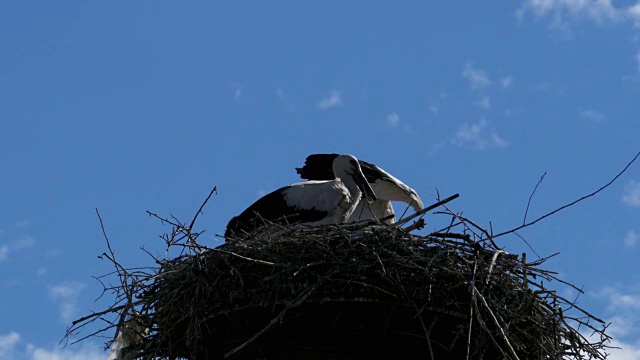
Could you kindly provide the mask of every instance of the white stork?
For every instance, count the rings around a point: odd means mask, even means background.
[[[423,209],[423,203],[416,191],[377,166],[359,159],[359,161],[362,171],[367,180],[376,194],[377,200],[370,204],[363,202],[359,203],[357,207],[352,213],[347,222],[376,218],[374,219],[381,219],[393,216],[385,222],[390,223],[395,223],[395,214],[392,206],[391,201],[400,201],[409,204],[416,211]],[[333,173],[331,163],[339,154],[312,154],[307,157],[305,164],[302,168],[296,168],[297,173],[304,179],[313,180],[320,180],[333,178]]]
[[[137,359],[138,351],[127,349],[131,346],[135,344],[142,339],[144,335],[148,333],[148,329],[144,328],[138,319],[130,317],[124,324],[123,327],[118,329],[117,335],[112,345],[108,360],[132,360]],[[135,316],[139,316],[139,313],[135,312]]]
[[[331,165],[333,176],[328,179],[302,182],[283,187],[268,194],[258,200],[240,214],[229,221],[225,234],[228,237],[243,230],[248,231],[262,225],[256,214],[265,219],[273,221],[286,217],[286,221],[290,223],[304,223],[310,225],[333,224],[344,223],[351,215],[360,201],[363,192],[367,200],[376,201],[376,196],[363,174],[358,160],[350,154],[339,155],[335,154]]]

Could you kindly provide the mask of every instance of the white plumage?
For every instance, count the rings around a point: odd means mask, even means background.
[[[390,223],[395,222],[395,214],[391,201],[400,201],[410,205],[416,211],[423,209],[423,203],[415,190],[406,185],[401,181],[379,167],[373,164],[360,160],[359,161],[363,173],[376,195],[377,200],[371,203],[362,202],[358,203],[356,207],[346,222],[357,221],[367,219],[383,219],[388,218],[385,222]],[[316,180],[321,180],[334,177],[330,163],[339,155],[335,154],[313,154],[307,157],[305,164],[302,168],[295,168],[303,179]]]
[[[140,341],[146,332],[147,332],[137,319],[128,318],[130,319],[126,322],[125,322],[123,327],[118,329],[117,335],[112,345],[108,360],[135,360],[139,352],[135,351],[127,351],[129,347]]]
[[[376,197],[374,192],[362,173],[358,160],[351,155],[345,154],[336,156],[332,161],[332,170],[335,175],[330,180],[314,181],[309,181],[293,184],[279,189],[262,197],[236,217],[232,218],[227,226],[225,237],[231,236],[242,231],[248,231],[261,225],[259,217],[273,221],[286,217],[286,221],[290,223],[303,223],[311,225],[332,224],[343,223],[351,216],[364,193],[366,198],[374,201]]]

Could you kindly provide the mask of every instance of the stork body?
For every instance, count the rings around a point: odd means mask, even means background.
[[[130,319],[124,323],[123,328],[119,328],[115,339],[112,345],[108,360],[133,360],[137,358],[138,351],[129,349],[129,347],[135,344],[142,339],[142,338],[147,332],[137,319]]]
[[[362,172],[376,194],[377,200],[369,204],[365,202],[360,202],[350,216],[347,222],[356,221],[367,219],[381,219],[391,217],[385,221],[391,223],[395,222],[395,215],[391,201],[400,201],[408,204],[416,211],[423,209],[423,203],[415,190],[406,185],[401,181],[379,167],[373,164],[359,160]],[[334,176],[331,163],[339,154],[312,154],[307,157],[305,164],[302,168],[296,168],[297,173],[304,179],[313,180],[323,180]]]
[[[356,158],[346,154],[344,155],[336,155],[331,164],[332,170],[335,175],[328,179],[309,181],[298,183],[283,187],[268,194],[258,200],[239,215],[230,220],[225,233],[225,237],[251,230],[262,225],[260,218],[272,221],[279,221],[283,220],[289,223],[304,223],[310,225],[337,224],[347,221],[358,205],[364,192],[366,199],[376,200],[375,194],[366,180]]]

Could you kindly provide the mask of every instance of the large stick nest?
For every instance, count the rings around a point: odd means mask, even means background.
[[[554,273],[540,267],[546,259],[527,262],[525,256],[508,254],[496,247],[488,233],[466,219],[448,211],[452,226],[425,236],[415,235],[398,226],[374,224],[336,225],[316,227],[271,224],[215,248],[198,245],[190,227],[174,220],[174,231],[164,239],[171,245],[189,249],[180,256],[168,259],[156,259],[158,267],[151,271],[118,271],[124,283],[108,288],[116,291],[118,300],[108,311],[93,314],[75,322],[69,333],[97,317],[113,312],[122,314],[114,325],[136,320],[149,330],[133,347],[142,359],[219,359],[367,359],[400,358],[455,359],[604,359],[607,337],[603,322],[548,288],[546,282],[559,281]]]

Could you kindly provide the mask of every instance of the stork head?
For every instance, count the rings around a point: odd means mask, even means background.
[[[377,198],[373,190],[363,174],[358,160],[354,156],[347,154],[343,154],[335,158],[333,162],[333,170],[336,177],[340,177],[344,181],[344,176],[348,176],[352,179],[363,194],[367,201],[372,202],[378,199]]]

